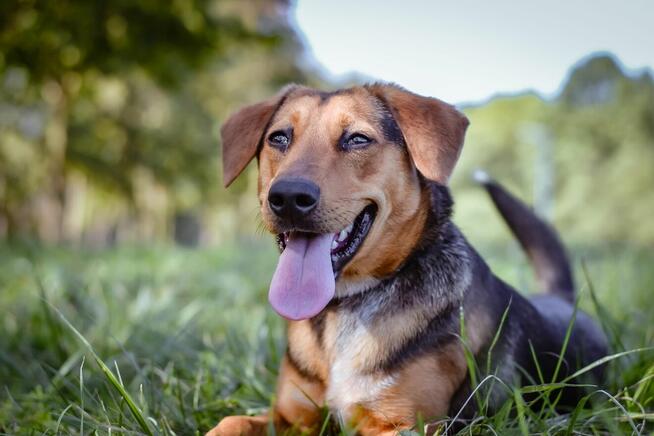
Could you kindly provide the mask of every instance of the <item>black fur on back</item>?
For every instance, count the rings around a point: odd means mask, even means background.
[[[489,340],[475,356],[479,369],[487,367],[507,384],[541,382],[531,350],[532,346],[545,382],[551,381],[574,308],[568,301],[550,293],[544,301],[537,297],[530,301],[494,275],[482,258],[468,242],[451,220],[453,202],[448,187],[423,179],[423,189],[429,189],[431,204],[426,225],[419,242],[403,264],[389,277],[381,278],[378,284],[363,292],[334,300],[310,322],[318,339],[322,343],[325,318],[330,311],[344,311],[374,332],[376,324],[386,322],[390,316],[404,311],[423,314],[429,320],[424,327],[395,347],[393,352],[368,368],[370,372],[391,373],[400,369],[403,365],[453,342],[461,340],[460,312],[473,316],[482,312],[492,323]],[[558,381],[580,368],[604,356],[607,351],[604,336],[588,315],[578,312],[564,359]],[[472,400],[462,409],[473,388],[469,379],[462,384],[452,400],[450,414],[470,419],[476,412],[475,404]],[[576,404],[581,391],[566,390],[560,404],[564,406]],[[505,396],[499,390],[491,395],[493,402],[491,409],[499,405]],[[487,361],[490,343],[499,328],[498,340],[492,351],[490,362]],[[591,374],[597,383],[601,378],[601,367]],[[506,319],[500,330],[500,322],[506,311]],[[345,325],[342,335],[349,334]]]

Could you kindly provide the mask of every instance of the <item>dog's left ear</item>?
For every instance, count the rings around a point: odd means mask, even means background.
[[[222,158],[223,166],[223,178],[224,186],[228,187],[239,175],[256,155],[265,130],[272,117],[284,100],[297,86],[290,85],[285,87],[275,96],[267,100],[242,108],[231,116],[221,127]]]
[[[403,134],[410,155],[418,171],[427,179],[446,184],[458,159],[463,145],[465,133],[469,122],[467,118],[452,106],[438,99],[420,96],[405,90],[398,86],[390,84],[377,84],[367,87],[371,92],[385,103],[391,111]]]

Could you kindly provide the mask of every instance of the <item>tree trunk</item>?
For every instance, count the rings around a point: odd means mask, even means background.
[[[42,220],[54,220],[54,223],[42,223],[38,226],[46,231],[41,233],[47,242],[60,243],[64,241],[64,227],[67,201],[66,196],[66,152],[68,140],[69,100],[64,86],[59,82],[52,80],[44,85],[44,97],[52,107],[53,113],[52,119],[45,133],[45,147],[51,162],[50,171],[50,189],[46,188],[52,199],[52,215],[38,218]]]

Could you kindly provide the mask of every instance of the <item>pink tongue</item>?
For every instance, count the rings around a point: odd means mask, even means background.
[[[333,234],[326,234],[308,237],[304,234],[292,233],[280,258],[269,289],[269,301],[276,312],[287,319],[296,320],[311,318],[320,312],[329,302],[333,298],[335,291],[335,280],[331,260],[331,246]]]

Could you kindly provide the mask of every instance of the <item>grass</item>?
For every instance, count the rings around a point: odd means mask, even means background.
[[[189,250],[168,247],[124,248],[101,251],[81,251],[30,246],[0,246],[0,434],[200,434],[215,425],[221,417],[232,414],[255,414],[264,411],[272,401],[277,367],[285,347],[283,322],[267,307],[266,292],[275,258],[272,242],[243,241],[236,245],[208,250]],[[516,389],[491,376],[478,380],[481,386],[495,383],[511,395],[502,408],[493,415],[481,415],[461,432],[465,434],[649,434],[654,426],[654,352],[640,349],[654,345],[654,305],[650,302],[654,283],[654,252],[624,247],[576,251],[581,308],[598,315],[611,340],[614,357],[609,360],[607,385],[593,388],[581,406],[567,414],[558,414],[552,407],[565,380],[542,380],[537,384]],[[512,250],[481,250],[501,277],[523,289],[533,288],[525,262]],[[349,433],[325,422],[322,434]],[[534,395],[545,399],[543,408],[528,407]],[[482,394],[470,401],[488,402]]]

